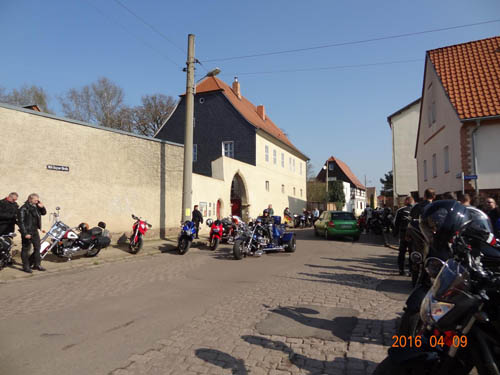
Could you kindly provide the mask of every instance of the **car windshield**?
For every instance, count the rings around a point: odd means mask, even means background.
[[[352,213],[344,212],[333,212],[331,216],[331,220],[355,220],[355,219]]]

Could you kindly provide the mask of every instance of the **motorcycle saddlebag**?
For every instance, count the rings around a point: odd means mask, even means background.
[[[96,240],[97,242],[97,247],[102,248],[100,249],[105,248],[109,246],[111,242],[111,240],[109,237],[103,236],[98,236]]]

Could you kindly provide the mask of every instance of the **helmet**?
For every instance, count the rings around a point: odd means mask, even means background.
[[[485,242],[493,246],[496,242],[496,239],[494,233],[493,227],[489,218],[484,212],[472,206],[468,206],[467,209],[471,217],[471,220],[463,231],[462,235],[466,240],[470,244],[478,243],[474,241]]]
[[[453,237],[465,224],[471,220],[471,215],[465,206],[454,200],[440,200],[427,205],[420,218],[420,228],[430,247],[439,250],[447,248],[449,242]]]
[[[268,209],[264,209],[263,214],[263,216],[269,216],[269,210]]]
[[[106,223],[101,221],[98,223],[98,227],[101,227],[99,228],[105,229],[106,227]]]
[[[85,232],[89,230],[89,226],[88,223],[80,223],[78,227],[78,228],[81,232]]]
[[[206,220],[206,225],[210,227],[211,225],[212,227],[213,221],[213,220],[209,218],[209,219]]]

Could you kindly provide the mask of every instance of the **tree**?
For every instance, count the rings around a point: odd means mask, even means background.
[[[336,180],[329,183],[328,191],[329,195],[329,201],[334,202],[336,203],[337,209],[342,209],[346,201],[343,186],[343,182],[339,180]]]
[[[153,136],[168,118],[176,107],[176,101],[173,97],[160,94],[154,94],[152,95],[146,95],[141,98],[142,105],[138,106],[133,109],[133,127],[135,132],[147,136]]]
[[[123,102],[124,96],[122,88],[115,84],[107,78],[101,77],[95,82],[78,89],[73,88],[67,91],[63,96],[59,98],[65,116],[80,121],[95,123],[104,126],[127,130],[127,126],[123,129],[123,123],[130,120],[131,112],[127,110]],[[121,116],[129,116],[124,118]]]
[[[379,179],[381,184],[382,184],[382,189],[381,194],[387,197],[393,196],[393,172],[392,170],[387,173],[386,172],[384,178]]]
[[[313,164],[309,159],[306,163],[306,174],[307,180],[311,180],[315,178],[316,177],[314,171],[314,166]]]
[[[23,106],[33,105],[35,104],[39,107],[42,112],[52,113],[48,106],[49,99],[48,95],[42,87],[34,85],[29,86],[24,84],[20,89],[13,89],[8,93],[4,88],[0,88],[0,101],[14,105]]]
[[[318,181],[314,180],[311,180],[307,181],[307,201],[310,202],[324,202],[325,200],[325,183],[323,182]]]

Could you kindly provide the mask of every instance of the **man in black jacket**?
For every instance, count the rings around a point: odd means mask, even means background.
[[[41,271],[46,271],[41,265],[40,248],[40,239],[38,231],[41,227],[41,216],[46,214],[46,210],[42,202],[40,202],[38,194],[33,193],[29,195],[27,200],[23,206],[18,210],[18,224],[22,239],[22,246],[21,255],[23,266],[23,270],[28,273],[32,273],[30,266],[31,263],[34,269]],[[34,250],[33,254],[29,257],[31,245],[33,245]]]
[[[192,217],[192,221],[194,222],[196,229],[196,237],[194,238],[198,239],[199,237],[198,232],[199,234],[199,227],[200,223],[203,223],[203,218],[202,214],[198,209],[198,205],[195,205],[193,210]]]
[[[419,219],[425,208],[428,204],[432,203],[436,196],[435,191],[434,189],[430,188],[429,188],[425,190],[424,195],[424,200],[414,205],[410,212],[410,216],[414,219]]]
[[[404,266],[406,254],[407,250],[408,252],[409,242],[406,238],[406,230],[410,221],[410,213],[412,206],[414,202],[412,196],[405,197],[405,205],[397,211],[394,223],[394,228],[393,235],[396,236],[399,232],[399,253],[398,258],[399,274],[404,276]]]
[[[16,192],[12,192],[4,199],[0,201],[0,235],[8,234],[14,232],[18,209],[19,207],[16,202],[18,198],[18,194]]]

